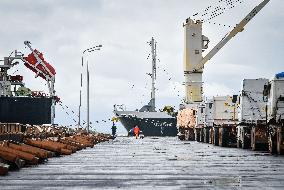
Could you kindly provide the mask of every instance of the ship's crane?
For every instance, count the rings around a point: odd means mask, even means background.
[[[30,42],[25,40],[24,44],[33,52],[26,57],[20,52],[16,50],[14,56],[4,57],[4,64],[7,68],[8,69],[14,66],[20,62],[14,62],[14,60],[20,60],[24,62],[24,65],[35,73],[36,73],[36,77],[40,76],[42,78],[47,82],[47,84],[49,92],[49,96],[50,96],[52,100],[51,113],[51,123],[54,124],[55,112],[55,103],[58,99],[55,95],[55,90],[54,88],[56,71],[55,70],[49,63],[44,60],[43,55],[42,53],[37,50],[32,48]],[[7,92],[2,95],[8,95],[7,90]]]
[[[202,81],[202,75],[204,66],[219,50],[237,34],[243,31],[245,26],[270,0],[264,0],[258,5],[230,32],[204,57],[202,55],[203,51],[208,48],[209,40],[206,36],[202,35],[202,21],[199,20],[195,21],[189,18],[187,19],[185,25],[184,23],[185,37],[184,65],[185,85],[185,90],[186,94],[185,99],[185,103],[189,104],[193,104],[198,103],[203,101],[202,94],[203,94]]]

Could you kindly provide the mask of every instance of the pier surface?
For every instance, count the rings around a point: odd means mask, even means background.
[[[103,189],[187,189],[191,188],[206,189],[284,189],[284,156],[272,156],[264,152],[256,152],[249,150],[245,150],[234,148],[225,148],[203,143],[182,141],[172,137],[158,137],[139,139],[119,137],[116,140],[99,144],[94,147],[79,151],[72,155],[54,158],[49,159],[47,163],[35,166],[23,168],[21,170],[9,172],[8,176],[0,177],[0,189]]]

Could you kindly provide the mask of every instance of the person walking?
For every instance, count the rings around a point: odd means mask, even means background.
[[[116,136],[116,133],[117,127],[116,127],[114,122],[113,121],[112,130],[112,135],[114,140]]]
[[[140,130],[138,126],[136,125],[134,128],[134,132],[136,139],[138,138]]]

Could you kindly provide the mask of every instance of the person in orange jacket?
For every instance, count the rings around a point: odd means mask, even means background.
[[[138,138],[140,130],[138,126],[136,125],[134,128],[134,132],[136,139]]]

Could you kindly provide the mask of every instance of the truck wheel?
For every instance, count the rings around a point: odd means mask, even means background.
[[[180,140],[184,141],[185,139],[185,135],[178,135],[179,140]]]

